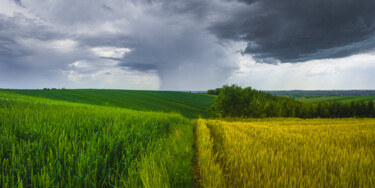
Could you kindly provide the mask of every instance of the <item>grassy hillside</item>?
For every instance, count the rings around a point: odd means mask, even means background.
[[[193,152],[192,148],[193,140],[193,128],[190,120],[178,114],[169,113],[136,111],[121,108],[60,101],[37,97],[27,96],[3,90],[0,95],[0,186],[5,187],[192,187],[193,180],[192,163]]]
[[[75,90],[5,90],[24,95],[47,98],[57,100],[97,105],[122,107],[137,110],[172,112],[180,113],[186,117],[192,118],[203,117],[207,117],[207,108],[214,102],[214,96],[192,93],[165,91],[146,91],[124,90],[109,90],[87,89],[79,89]]]
[[[370,101],[371,100],[375,101],[375,95],[364,95],[360,96],[356,95],[350,96],[334,96],[316,95],[285,95],[288,96],[290,98],[295,99],[302,102],[312,103],[321,102],[331,102],[335,101],[340,102],[362,101],[362,100],[366,101]]]

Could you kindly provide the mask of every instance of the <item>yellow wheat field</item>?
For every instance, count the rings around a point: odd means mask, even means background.
[[[216,120],[198,120],[197,133],[198,165],[200,165],[201,183],[204,187],[211,187],[216,184],[210,181],[222,181],[220,187],[375,187],[375,119],[312,119],[306,120],[300,119],[278,118],[276,119],[263,119],[243,120],[239,122],[228,122]]]

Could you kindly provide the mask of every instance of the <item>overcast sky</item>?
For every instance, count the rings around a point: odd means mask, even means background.
[[[86,88],[140,89],[185,90],[204,90],[234,83],[265,90],[318,89],[375,89],[375,0],[126,0],[52,0],[0,0],[0,88],[42,88],[47,87]]]

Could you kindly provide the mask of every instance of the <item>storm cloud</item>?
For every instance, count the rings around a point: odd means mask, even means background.
[[[0,15],[0,26],[2,30],[0,36],[0,58],[5,67],[23,70],[36,69],[41,75],[53,72],[61,77],[65,75],[79,75],[78,78],[90,78],[90,74],[101,72],[105,69],[112,69],[125,70],[124,74],[134,73],[157,74],[159,77],[161,89],[208,88],[212,85],[222,84],[236,68],[236,62],[231,54],[239,50],[234,48],[230,43],[223,45],[214,35],[206,30],[220,7],[220,3],[213,1],[130,1],[98,1],[94,2],[86,0],[80,1],[71,0],[47,2],[34,0],[23,2],[19,1],[13,1],[21,10],[10,15]],[[108,70],[102,76],[110,75]]]
[[[0,87],[34,88],[49,87],[103,87],[178,90],[192,90],[214,88],[226,83],[239,72],[242,66],[239,58],[249,56],[258,63],[263,62],[272,64],[292,62],[304,62],[310,60],[345,57],[355,54],[372,52],[375,46],[374,30],[375,26],[375,2],[370,0],[290,0],[286,1],[274,0],[131,0],[124,1],[118,0],[99,1],[83,0],[62,0],[50,1],[30,0],[26,1],[16,0],[0,1]]]
[[[216,36],[222,39],[241,40],[249,43],[243,53],[252,54],[258,61],[265,62],[301,62],[314,59],[335,58],[348,56],[359,53],[367,52],[374,49],[375,45],[374,35],[375,27],[375,1],[367,0],[284,0],[240,0],[245,4],[226,19],[215,24],[209,28]]]

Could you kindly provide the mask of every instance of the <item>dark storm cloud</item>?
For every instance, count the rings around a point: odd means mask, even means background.
[[[29,18],[21,14],[16,14],[10,17],[0,14],[0,37],[9,40],[13,40],[13,41],[17,38],[32,38],[42,40],[61,39],[66,37],[66,34],[60,32],[50,26],[44,25],[39,23],[39,21],[33,18]]]
[[[204,87],[208,88],[211,85],[223,82],[231,73],[235,69],[236,63],[230,57],[228,50],[224,47],[218,44],[215,38],[211,36],[200,26],[194,22],[194,24],[182,19],[176,18],[174,19],[167,19],[157,23],[139,25],[140,31],[133,35],[131,39],[126,39],[127,45],[132,51],[124,56],[120,61],[119,65],[127,68],[131,70],[144,71],[157,71],[159,75],[162,89],[179,89],[199,87]],[[216,73],[209,73],[214,70]]]
[[[371,0],[266,0],[239,0],[244,3],[242,8],[239,9],[223,21],[219,21],[209,29],[218,37],[222,39],[240,40],[248,42],[248,45],[244,52],[252,55],[260,61],[267,62],[273,62],[277,61],[286,62],[299,62],[314,59],[318,59],[344,57],[358,53],[366,52],[375,48],[375,43],[373,39],[375,28],[375,1]]]
[[[31,44],[32,46],[25,46],[22,41],[33,39],[31,40],[44,41],[60,39],[64,38],[64,34],[57,31],[44,25],[39,25],[35,19],[28,18],[20,14],[17,14],[11,17],[8,17],[0,14],[0,59],[1,59],[0,63],[5,64],[10,67],[18,65],[20,63],[25,64],[25,65],[29,63],[25,62],[20,62],[20,59],[24,58],[28,56],[33,56],[35,51],[35,44]]]
[[[15,4],[21,7],[25,8],[25,7],[22,2],[21,0],[13,0]]]
[[[74,61],[76,54],[70,52],[69,55],[58,52],[54,41],[61,41],[67,39],[67,34],[57,31],[54,27],[45,24],[35,18],[30,18],[20,13],[16,13],[10,16],[0,14],[0,87],[17,88],[41,88],[48,82],[50,86],[52,82],[56,82],[56,86],[60,86],[57,80],[60,75],[63,68]]]
[[[30,54],[30,53],[23,49],[18,46],[17,42],[11,39],[4,37],[0,37],[0,58],[5,59],[12,57],[16,57],[23,56]]]
[[[8,84],[3,78],[10,78],[18,72],[27,80],[32,77],[47,78],[51,81],[69,79],[60,75],[63,73],[75,81],[84,78],[97,75],[99,71],[106,75],[121,70],[131,71],[135,74],[140,72],[159,75],[161,89],[199,89],[216,87],[224,84],[232,74],[239,70],[238,51],[254,56],[260,62],[296,62],[317,59],[341,57],[374,49],[374,15],[375,1],[366,0],[252,0],[126,0],[97,1],[87,0],[60,0],[50,1],[30,0],[26,1],[16,0],[0,3],[0,5],[10,3],[16,10],[12,12],[0,8],[0,86]],[[124,48],[132,51],[125,51],[121,54]],[[245,49],[243,43],[248,44]],[[18,83],[22,84],[20,77]]]
[[[133,50],[122,58],[109,58],[119,62],[118,66],[123,67],[127,70],[146,72],[157,72],[161,82],[160,84],[162,89],[208,88],[212,85],[221,85],[236,67],[237,63],[232,59],[231,48],[220,45],[215,37],[206,30],[207,26],[211,18],[216,15],[217,1],[203,1],[193,0],[189,1],[179,0],[157,0],[155,1],[137,1],[132,4],[142,12],[142,16],[134,17],[124,14],[124,10],[120,11],[113,8],[115,15],[119,17],[125,17],[129,23],[128,27],[124,26],[124,31],[129,30],[130,34],[120,33],[97,36],[80,36],[77,38],[82,46],[102,46],[125,47]],[[85,14],[91,14],[89,11]]]
[[[32,52],[20,44],[16,41],[16,37],[21,37],[29,35],[34,35],[30,31],[21,34],[22,30],[28,30],[28,27],[23,27],[18,24],[21,20],[27,25],[29,25],[29,20],[25,18],[20,15],[17,15],[13,17],[7,17],[0,14],[0,64],[3,64],[3,66],[12,67],[16,67],[18,66],[16,62],[20,57],[24,57],[32,54]]]
[[[64,72],[75,78],[84,77],[92,73],[109,70],[109,67],[117,66],[118,69],[130,71],[159,74],[161,89],[200,89],[222,84],[237,66],[236,62],[231,56],[231,46],[220,45],[215,37],[205,29],[214,18],[221,2],[216,0],[199,1],[195,0],[188,1],[182,0],[163,0],[95,1],[85,0],[43,1],[31,0],[26,2],[14,1],[18,6],[24,7],[24,12],[0,17],[0,50],[1,68],[0,72],[4,76],[6,72],[39,72],[39,77],[49,76],[49,80],[56,80],[52,74],[60,75],[55,72]],[[132,49],[122,57],[118,57],[118,53],[113,53],[109,50],[127,49]],[[72,45],[72,50],[69,50],[68,44]]]

